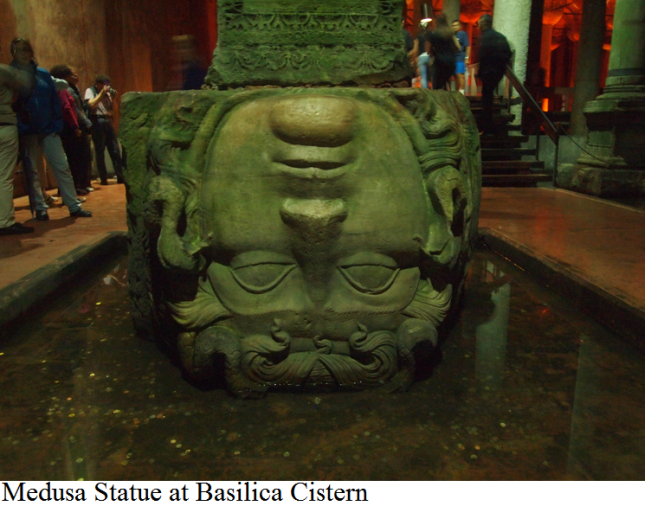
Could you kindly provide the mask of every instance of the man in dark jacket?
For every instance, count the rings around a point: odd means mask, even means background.
[[[58,182],[58,188],[64,203],[73,217],[92,217],[92,212],[83,209],[77,195],[72,177],[60,137],[63,126],[62,108],[53,79],[46,69],[37,67],[32,46],[28,40],[16,37],[11,44],[11,51],[13,58],[10,66],[31,74],[34,79],[34,87],[25,105],[26,116],[18,116],[18,131],[26,147],[26,154],[33,168],[37,157],[43,155],[53,170]],[[32,170],[34,195],[36,210],[36,219],[44,221],[49,219],[48,208],[43,196],[37,171]]]
[[[492,16],[486,14],[480,17],[478,24],[481,34],[478,53],[479,65],[478,76],[482,82],[483,134],[494,134],[494,127],[492,118],[494,93],[500,81],[504,75],[512,54],[506,37],[492,28]]]

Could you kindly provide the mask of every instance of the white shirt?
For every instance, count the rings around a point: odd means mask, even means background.
[[[111,117],[113,114],[113,99],[111,93],[105,93],[102,98],[99,102],[95,108],[89,108],[89,116],[107,116]],[[91,87],[86,90],[84,99],[87,101],[95,98],[99,94],[94,87]]]

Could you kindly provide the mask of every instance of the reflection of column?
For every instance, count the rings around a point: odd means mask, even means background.
[[[496,0],[494,7],[493,22],[493,28],[506,36],[514,53],[514,71],[521,83],[526,80],[527,63],[529,32],[529,28],[531,16],[531,0]],[[511,113],[515,115],[514,124],[521,123],[522,105],[512,106]]]
[[[476,331],[476,378],[479,387],[484,388],[488,387],[492,390],[497,390],[501,388],[504,376],[505,358],[509,317],[511,287],[509,283],[497,288],[491,295],[491,299],[495,306],[492,316],[486,323],[477,326]],[[488,267],[493,266],[489,262]]]
[[[571,183],[573,189],[597,195],[645,194],[645,110],[645,3],[641,0],[616,0],[616,6],[608,75],[603,95],[588,103],[584,110],[587,121],[588,132],[586,149],[591,154],[583,153],[578,160],[580,166]]]
[[[586,0],[583,4],[583,8],[577,59],[574,89],[574,101],[571,114],[570,129],[570,134],[574,136],[583,136],[586,132],[586,121],[583,113],[583,109],[587,102],[598,96],[600,89],[600,76],[601,70],[605,29],[606,0]]]
[[[447,18],[449,24],[451,24],[454,20],[458,20],[460,16],[460,0],[443,0],[442,12]]]
[[[598,428],[593,422],[597,420],[597,416],[600,382],[600,374],[597,365],[603,362],[602,348],[583,334],[580,339],[581,344],[578,356],[578,363],[568,452],[567,469],[570,478],[580,478],[585,477],[583,464],[587,462],[590,453],[596,453],[598,447],[591,443],[594,433]]]

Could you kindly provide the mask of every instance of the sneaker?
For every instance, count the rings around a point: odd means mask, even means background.
[[[93,187],[88,187],[84,189],[88,192],[92,192],[95,191]]]
[[[77,197],[78,202],[82,203],[86,201],[87,199],[84,197]]]
[[[88,190],[87,190],[83,188],[76,188],[76,191],[77,195],[87,195],[89,193]]]
[[[25,226],[19,223],[14,223],[13,225],[4,228],[0,228],[0,235],[13,235],[20,234],[33,233],[35,228]]]
[[[75,217],[92,217],[92,213],[89,211],[80,208],[75,211],[71,212],[70,211],[70,216]]]
[[[52,205],[57,202],[58,202],[59,198],[59,197],[48,195],[47,196],[44,200],[47,205]]]
[[[47,221],[49,220],[49,216],[47,211],[45,210],[36,210],[35,217],[36,220],[43,221]]]

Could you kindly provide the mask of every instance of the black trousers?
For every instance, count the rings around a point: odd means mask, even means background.
[[[105,148],[107,147],[117,178],[119,182],[123,181],[123,164],[119,148],[117,136],[113,126],[111,118],[96,116],[90,116],[93,125],[92,130],[92,139],[94,143],[97,167],[102,184],[107,182],[107,171],[105,163]]]
[[[89,135],[83,131],[81,136],[77,137],[74,132],[65,127],[61,134],[61,138],[73,179],[75,188],[84,189],[91,186],[92,155]]]
[[[478,73],[478,76],[482,82],[482,128],[484,132],[490,134],[494,133],[493,112],[494,94],[496,89],[504,75],[506,69],[487,69]]]
[[[454,63],[450,64],[445,64],[435,61],[433,68],[432,82],[433,90],[446,89],[446,85],[454,73],[456,67]]]

